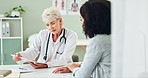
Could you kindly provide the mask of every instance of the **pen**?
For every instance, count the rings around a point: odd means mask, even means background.
[[[14,56],[14,54],[11,54],[11,56]]]
[[[28,70],[25,68],[19,67],[19,69],[24,70]]]

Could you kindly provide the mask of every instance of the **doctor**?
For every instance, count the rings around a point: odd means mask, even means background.
[[[43,22],[44,22],[47,28],[48,29],[41,30],[37,36],[34,42],[32,47],[26,49],[25,51],[16,53],[12,58],[14,61],[19,62],[24,62],[26,61],[21,58],[26,58],[30,60],[34,60],[39,54],[39,58],[37,62],[38,63],[29,62],[29,64],[33,66],[36,69],[41,68],[45,68],[54,66],[58,66],[65,65],[72,62],[72,56],[75,50],[77,41],[78,38],[76,33],[68,29],[64,28],[62,28],[63,24],[63,20],[60,13],[56,8],[51,7],[46,9],[45,9],[42,15]]]

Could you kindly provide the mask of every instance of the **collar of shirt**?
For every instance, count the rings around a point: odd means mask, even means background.
[[[54,33],[50,32],[50,41],[54,44],[60,43],[60,40],[64,33],[63,32],[64,32],[64,28],[62,28],[62,32],[58,38],[55,43],[53,40],[52,35]],[[65,29],[65,33],[66,35],[66,31]],[[64,34],[64,36],[65,36],[65,35]]]

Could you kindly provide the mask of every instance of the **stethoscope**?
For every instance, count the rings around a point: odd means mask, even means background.
[[[46,52],[44,57],[43,58],[45,61],[47,58],[47,54],[49,41],[50,37],[50,32],[48,38],[48,39],[46,47]],[[63,35],[60,39],[60,43],[62,41],[62,37],[65,41],[65,45],[66,44],[66,40],[65,33],[65,29],[63,29]],[[56,54],[61,54],[63,53],[56,52]]]

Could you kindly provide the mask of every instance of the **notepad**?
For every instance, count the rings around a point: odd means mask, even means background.
[[[0,70],[0,78],[2,78],[6,76],[12,72],[11,70]]]

